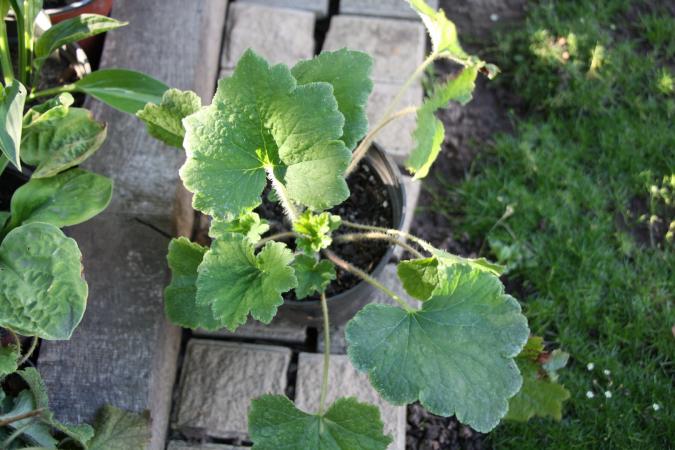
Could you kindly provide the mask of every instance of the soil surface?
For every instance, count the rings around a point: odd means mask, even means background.
[[[44,0],[44,9],[58,8],[66,6],[76,2],[77,0]]]

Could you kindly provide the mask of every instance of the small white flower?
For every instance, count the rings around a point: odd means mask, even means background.
[[[605,397],[609,399],[610,398],[612,398],[612,393],[609,391],[605,391],[604,394]]]
[[[494,13],[490,15],[490,20],[494,22],[497,22],[499,19],[499,15]]]
[[[660,405],[658,403],[654,403],[652,406],[653,410],[655,411],[659,411],[660,409]]]
[[[609,376],[611,375],[611,371],[606,369],[604,370],[603,371],[603,372],[605,376]]]
[[[586,365],[588,371],[592,371],[594,368],[595,367],[593,363],[588,363],[587,366]]]
[[[594,398],[594,393],[591,391],[587,391],[586,393],[586,397],[590,399]]]

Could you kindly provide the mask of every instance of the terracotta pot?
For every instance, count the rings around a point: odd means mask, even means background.
[[[112,10],[114,0],[81,0],[66,6],[58,8],[52,8],[46,9],[46,13],[50,16],[52,23],[56,24],[65,20],[73,18],[83,14],[96,14],[109,16]],[[98,35],[78,42],[91,59],[97,60],[103,43],[104,35]]]

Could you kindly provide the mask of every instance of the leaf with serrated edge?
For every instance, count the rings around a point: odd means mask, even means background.
[[[559,421],[562,416],[562,405],[565,400],[569,399],[570,395],[569,391],[559,384],[541,376],[538,369],[538,365],[532,362],[519,360],[519,366],[523,379],[523,386],[516,396],[510,399],[508,413],[504,419],[525,422],[535,416],[544,417],[549,417]]]
[[[155,138],[170,146],[178,148],[182,148],[185,134],[185,129],[182,122],[184,118],[198,111],[202,107],[200,97],[195,93],[191,91],[181,91],[177,89],[170,89],[165,92],[159,105],[149,103],[141,110],[137,112],[136,116],[145,123],[149,134]]]
[[[373,62],[372,57],[366,53],[350,50],[345,48],[334,52],[324,52],[310,60],[301,61],[292,68],[292,73],[300,85],[315,82],[326,82],[331,84],[340,111],[345,117],[344,133],[342,139],[349,150],[353,150],[357,143],[364,137],[368,130],[368,120],[366,112],[367,101],[373,87],[373,83],[370,78]]]
[[[6,376],[14,372],[18,369],[17,363],[19,358],[21,357],[21,351],[18,345],[9,345],[7,346],[0,347],[0,380]]]
[[[418,401],[432,413],[443,416],[457,415],[457,419],[482,432],[491,430],[507,412],[508,400],[520,390],[522,380],[513,358],[520,352],[528,337],[527,322],[517,301],[504,293],[502,285],[496,277],[467,266],[456,266],[447,270],[443,288],[436,290],[433,296],[418,311],[408,312],[398,307],[372,304],[365,307],[348,324],[346,331],[349,357],[357,369],[368,373],[372,385],[387,400],[395,404],[406,404]]]
[[[32,179],[16,191],[12,198],[11,205],[11,216],[9,227],[13,228],[22,224],[41,222],[48,223],[58,227],[71,226],[87,221],[101,212],[108,206],[112,196],[112,180],[106,177],[80,169],[72,169],[49,178],[39,179]]]
[[[150,441],[150,419],[147,413],[141,415],[129,412],[107,405],[102,408],[98,413],[94,426],[95,430],[95,434],[92,440],[87,444],[87,450],[146,450]]]
[[[0,149],[7,159],[17,168],[21,169],[20,154],[20,149],[22,132],[23,110],[27,92],[25,87],[18,81],[14,80],[10,85],[0,90]]]
[[[68,340],[81,320],[85,311],[88,288],[86,283],[82,277],[81,254],[74,240],[66,237],[59,229],[52,225],[43,223],[31,223],[17,228],[8,233],[0,245],[0,326],[10,329],[25,336],[36,336],[51,340]]]
[[[441,283],[442,277],[439,271],[439,261],[435,258],[427,258],[423,259],[409,260],[400,262],[397,267],[397,272],[404,288],[408,294],[417,299],[424,301],[430,298],[433,292]]]
[[[269,225],[267,221],[263,219],[255,212],[247,212],[240,215],[237,219],[230,221],[222,219],[212,219],[208,234],[211,238],[215,239],[227,233],[232,233],[241,234],[247,237],[252,243],[256,243],[261,239],[262,235],[270,229]]]
[[[186,118],[184,122],[186,129],[185,146],[188,157],[180,172],[184,185],[194,194],[193,207],[215,217],[232,217],[252,209],[261,203],[261,195],[266,184],[266,170],[272,170],[285,185],[291,200],[316,210],[322,210],[343,202],[349,194],[344,175],[352,154],[340,140],[344,123],[330,84],[321,82],[298,86],[289,69],[283,65],[271,66],[249,49],[241,58],[232,76],[220,81],[212,105]]]
[[[266,395],[252,401],[249,413],[249,433],[254,444],[253,450],[278,450],[283,449],[306,450],[384,450],[391,442],[391,438],[383,433],[383,426],[378,409],[373,405],[358,402],[355,398],[341,398],[335,401],[323,416],[309,414],[299,410],[286,396],[276,395]]]
[[[415,179],[420,179],[426,177],[431,166],[440,152],[445,135],[445,130],[442,122],[435,117],[435,112],[440,108],[446,107],[450,101],[457,101],[464,105],[471,100],[478,71],[477,67],[467,67],[456,77],[437,87],[431,96],[424,103],[417,113],[417,127],[413,134],[416,144],[405,164],[406,168],[413,174]]]
[[[213,312],[210,305],[198,304],[196,300],[198,268],[202,261],[204,255],[208,249],[198,244],[190,242],[187,238],[182,237],[171,240],[167,257],[168,262],[172,275],[171,282],[166,288],[164,293],[165,299],[165,310],[168,317],[173,323],[182,327],[194,329],[201,328],[207,330],[214,331],[224,327],[214,317]]]
[[[106,125],[93,119],[92,113],[86,109],[78,108],[69,108],[64,117],[51,121],[50,125],[33,129],[28,128],[22,139],[22,161],[38,167],[33,174],[33,178],[44,178],[53,176],[67,169],[81,164],[98,150],[106,139],[107,131]]]
[[[298,300],[303,299],[315,293],[323,293],[332,280],[336,280],[335,266],[329,260],[322,260],[318,261],[312,256],[301,254],[296,256],[293,265],[298,282],[298,285],[295,291]]]
[[[447,19],[443,10],[436,11],[432,8],[423,0],[408,0],[411,6],[420,16],[431,38],[433,53],[459,61],[469,60],[469,56],[462,48],[459,40],[456,27],[454,23]]]
[[[312,254],[330,246],[332,242],[331,232],[337,230],[341,225],[341,218],[326,211],[320,214],[315,214],[307,210],[293,223],[293,230],[299,235],[296,239],[296,244],[299,249],[309,254]]]
[[[217,320],[222,322],[230,331],[235,331],[238,326],[245,323],[250,312],[254,319],[266,324],[270,323],[283,301],[282,294],[297,286],[297,280],[291,265],[293,256],[284,243],[268,242],[256,256],[251,242],[243,236],[228,234],[213,241],[211,248],[205,255],[198,269],[197,288],[197,304],[211,307]]]

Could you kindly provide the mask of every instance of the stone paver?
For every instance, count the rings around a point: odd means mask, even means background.
[[[275,319],[268,325],[263,324],[249,317],[248,323],[238,328],[234,333],[224,329],[218,331],[212,332],[201,330],[195,330],[194,335],[202,337],[211,337],[249,339],[258,339],[272,341],[277,341],[291,344],[295,343],[300,344],[305,342],[307,335],[307,327],[303,325],[280,319]]]
[[[331,18],[331,24],[322,50],[337,50],[344,47],[369,53],[375,60],[372,75],[374,81],[379,82],[399,83],[404,82],[424,59],[426,48],[426,32],[421,22],[415,21],[344,15],[338,15]]]
[[[181,381],[176,427],[181,428],[202,429],[208,436],[225,439],[243,439],[247,437],[248,422],[247,415],[251,400],[267,393],[283,394],[287,384],[287,372],[291,357],[291,352],[289,348],[194,339],[188,343]]]
[[[332,355],[329,373],[329,385],[327,397],[328,406],[336,399],[340,397],[356,397],[358,400],[376,405],[380,411],[381,417],[385,425],[385,432],[393,438],[393,443],[389,446],[389,450],[405,450],[406,414],[406,407],[392,405],[383,400],[370,384],[366,374],[358,372],[352,365],[347,356],[341,355]],[[295,403],[302,410],[313,413],[317,411],[319,403],[323,358],[321,354],[300,353],[298,367],[298,379]]]
[[[411,177],[403,174],[402,179],[406,195],[406,206],[407,212],[402,225],[402,231],[406,232],[410,232],[411,227],[421,191],[422,183],[420,180],[415,180]],[[403,249],[401,247],[397,246],[394,251],[394,256],[399,259],[403,253]],[[405,243],[405,239],[402,239]]]
[[[402,166],[415,145],[412,134],[416,126],[416,114],[408,114],[388,124],[376,137],[376,141],[398,164]],[[373,125],[380,121],[390,101],[395,97],[401,86],[397,83],[390,83],[376,82],[368,102],[367,111],[369,123]],[[408,89],[396,110],[402,109],[408,106],[421,106],[423,99],[423,89],[418,83]]]
[[[237,2],[231,5],[228,14],[226,37],[221,64],[222,68],[229,69],[234,68],[241,55],[249,48],[264,57],[271,63],[282,63],[293,66],[298,60],[310,58],[314,55],[315,45],[314,38],[315,16],[312,12]]]
[[[329,0],[237,0],[242,3],[252,3],[276,7],[281,7],[293,9],[297,9],[310,11],[316,14],[320,18],[326,17],[328,15],[329,7]]]
[[[368,15],[384,17],[393,17],[413,19],[419,19],[418,14],[409,6],[408,2],[401,0],[340,0],[340,14],[349,14]],[[425,0],[432,8],[437,9],[439,2],[438,0]]]
[[[226,445],[214,444],[191,444],[180,441],[172,441],[169,445],[167,450],[246,450],[251,447],[243,447]]]

